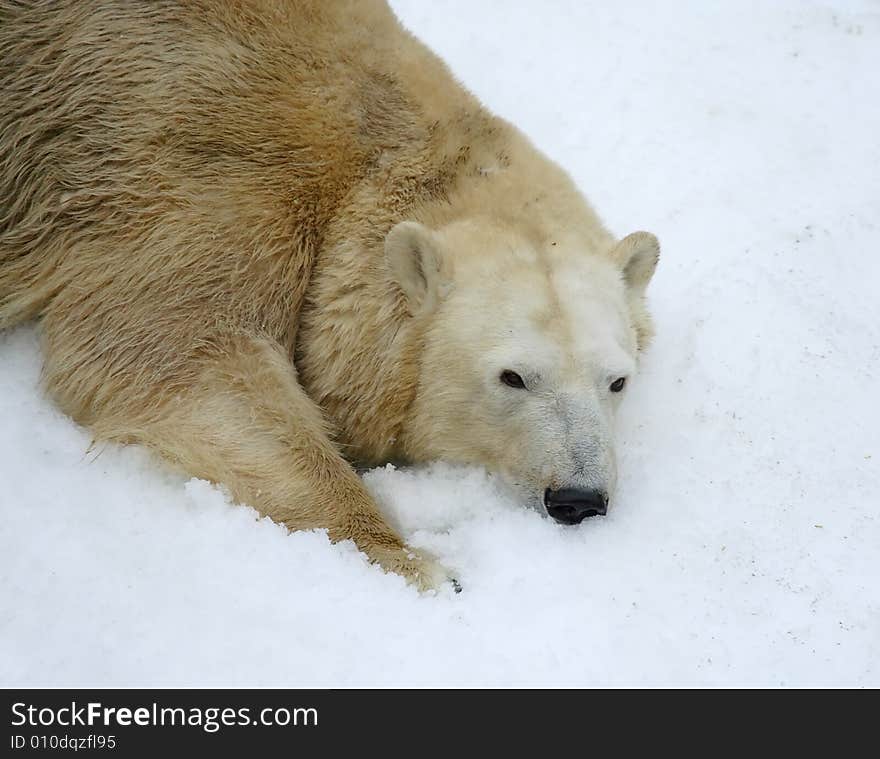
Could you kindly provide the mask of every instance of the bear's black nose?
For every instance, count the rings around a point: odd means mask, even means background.
[[[570,525],[578,524],[587,517],[607,514],[608,494],[599,490],[588,490],[573,488],[563,488],[558,490],[545,490],[544,501],[548,514],[560,523]]]

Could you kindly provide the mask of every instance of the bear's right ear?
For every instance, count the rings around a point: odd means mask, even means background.
[[[385,258],[391,274],[403,291],[408,301],[410,313],[414,314],[433,307],[439,285],[441,262],[437,241],[433,232],[421,224],[411,221],[405,221],[399,223],[390,230],[385,239]]]

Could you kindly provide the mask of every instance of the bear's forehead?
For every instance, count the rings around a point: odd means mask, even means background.
[[[618,331],[623,338],[627,325],[627,300],[620,273],[610,262],[589,259],[554,262],[550,259],[534,258],[530,260],[524,256],[497,267],[490,275],[483,278],[480,297],[493,306],[496,313],[501,312],[511,319],[519,315],[530,320],[538,331],[557,331],[571,329],[576,332],[589,328],[606,327],[606,331]]]
[[[489,272],[461,294],[467,299],[459,313],[468,315],[461,325],[470,339],[484,346],[485,350],[502,362],[509,358],[535,364],[573,376],[582,376],[604,367],[627,374],[635,351],[634,333],[629,322],[625,296],[619,273],[609,264],[566,264],[548,267],[545,261],[530,262],[520,258]]]

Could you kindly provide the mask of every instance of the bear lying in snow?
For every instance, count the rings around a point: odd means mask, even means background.
[[[652,329],[642,296],[658,261],[658,241],[643,231],[615,241],[564,172],[537,151],[514,127],[484,110],[453,78],[440,60],[403,29],[383,1],[131,3],[125,0],[0,3],[0,328],[37,316],[42,322],[47,388],[63,409],[100,439],[144,444],[191,475],[224,484],[233,496],[292,529],[325,528],[333,541],[351,539],[372,560],[427,589],[450,578],[436,562],[411,550],[388,525],[351,466],[394,460],[472,462],[496,471],[529,501],[568,525],[604,512],[615,478],[611,417]]]

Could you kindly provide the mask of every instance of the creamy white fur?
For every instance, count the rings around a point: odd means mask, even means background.
[[[631,297],[641,298],[650,275],[633,285],[620,273],[634,260],[648,261],[651,273],[656,262],[656,239],[647,235],[622,241],[610,256],[590,256],[552,240],[542,249],[516,233],[482,221],[454,224],[438,233],[424,231],[433,255],[441,259],[440,271],[429,286],[447,293],[440,301],[426,345],[426,366],[430,368],[416,403],[416,414],[424,414],[424,426],[443,445],[442,458],[461,462],[488,461],[528,504],[539,507],[545,490],[569,487],[613,491],[615,484],[614,413],[624,393],[611,393],[608,386],[616,379],[635,375],[639,345],[628,303]],[[526,389],[509,388],[498,379],[503,370],[513,370],[525,380]]]

